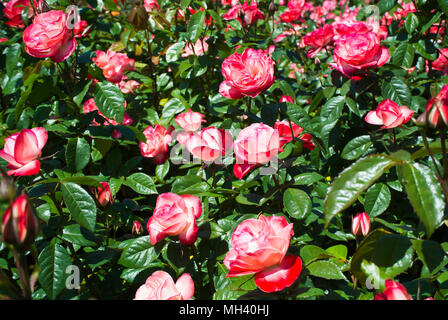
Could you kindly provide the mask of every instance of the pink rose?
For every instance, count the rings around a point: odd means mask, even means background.
[[[96,190],[92,186],[91,190],[96,196],[98,201],[100,205],[104,207],[105,206],[109,203],[111,204],[113,203],[113,199],[110,188],[109,184],[106,182],[100,182],[101,186],[102,187],[97,187]]]
[[[426,107],[426,111],[418,118],[422,117],[426,121],[426,117],[430,125],[434,127],[444,127],[448,126],[448,85],[445,85],[437,95],[436,97],[429,100]]]
[[[122,93],[126,94],[130,93],[134,93],[134,90],[138,88],[140,85],[140,83],[134,80],[124,81],[128,78],[127,77],[123,77],[123,79],[118,83],[118,87],[119,87]]]
[[[231,7],[228,11],[224,16],[224,20],[234,20],[234,19],[238,20],[243,27],[252,24],[261,18],[262,21],[265,17],[263,13],[258,9],[256,1],[252,1],[249,6],[246,0],[242,5],[240,4]]]
[[[333,31],[333,27],[330,25],[325,25],[324,27],[317,29],[312,32],[305,35],[302,39],[300,43],[301,47],[311,47],[307,54],[308,57],[311,58],[318,54],[319,52],[333,41],[334,32]]]
[[[195,156],[200,159],[206,162],[211,162],[215,161],[219,157],[223,156],[231,150],[233,141],[233,137],[229,131],[222,129],[218,129],[214,127],[210,127],[204,129],[200,132],[193,135],[190,139],[187,145],[188,150]]]
[[[158,3],[157,0],[144,0],[144,6],[146,11],[149,12],[154,10],[155,9],[159,10],[160,8]]]
[[[357,236],[360,232],[365,237],[368,233],[370,229],[370,219],[366,212],[363,212],[358,214],[352,219],[352,233]]]
[[[147,139],[146,142],[139,142],[140,151],[143,157],[152,158],[155,164],[159,164],[163,163],[167,160],[169,155],[168,151],[169,147],[168,144],[172,142],[171,132],[175,129],[171,126],[168,130],[160,125],[156,124],[155,127],[149,126],[143,131],[143,133]]]
[[[440,71],[443,73],[448,73],[448,58],[447,60],[448,54],[448,48],[438,50],[440,51],[439,57],[436,60],[432,61],[432,69]]]
[[[232,277],[255,274],[255,283],[263,292],[276,292],[292,285],[301,272],[302,264],[300,257],[292,255],[286,255],[293,233],[293,224],[289,224],[283,216],[275,216],[267,217],[261,214],[258,219],[247,219],[237,226],[231,237],[231,248],[224,258],[224,264],[229,271],[226,277]]]
[[[376,294],[373,300],[412,300],[412,298],[409,294],[404,286],[398,282],[387,279],[385,282],[385,289],[382,293]]]
[[[23,39],[25,44],[25,49],[32,57],[43,58],[49,57],[55,62],[61,62],[68,58],[74,51],[76,47],[76,39],[72,36],[72,32],[67,28],[66,21],[66,14],[62,11],[54,10],[42,13],[35,17],[32,24],[26,28],[23,35]]]
[[[278,130],[280,139],[279,138],[280,147],[293,140],[292,134],[302,140],[304,147],[312,151],[315,147],[315,145],[312,141],[311,135],[307,134],[299,135],[303,132],[303,128],[292,122],[290,126],[290,122],[285,120],[283,121],[276,121],[274,129]],[[290,131],[292,127],[292,132]]]
[[[194,112],[190,109],[186,112],[180,114],[175,117],[175,122],[183,129],[188,132],[192,132],[196,131],[201,128],[202,121],[203,122],[207,122],[203,119],[204,115],[198,112]]]
[[[25,27],[22,18],[22,11],[26,9],[28,11],[27,15],[29,19],[33,16],[33,12],[30,4],[30,0],[11,0],[4,3],[4,7],[3,12],[6,18],[10,20],[4,23],[12,27],[23,28]],[[34,5],[37,6],[37,2],[35,0]]]
[[[0,152],[0,157],[8,162],[7,168],[10,169],[7,173],[9,175],[19,176],[34,175],[40,172],[40,161],[36,159],[40,157],[42,148],[44,147],[47,141],[48,137],[46,130],[42,127],[36,127],[38,128],[25,129],[6,138],[5,141],[4,148]]]
[[[194,284],[190,274],[184,273],[175,283],[171,276],[166,271],[156,271],[146,280],[145,284],[140,287],[137,291],[134,300],[188,300],[192,298],[194,294]]]
[[[135,61],[134,59],[130,59],[126,54],[122,53],[118,53],[110,49],[106,52],[97,50],[95,52],[97,56],[91,59],[95,64],[103,70],[103,74],[107,80],[113,83],[118,83],[123,80],[125,76],[122,72],[134,69]]]
[[[222,67],[222,73],[225,80],[220,86],[220,93],[225,97],[233,99],[240,98],[243,96],[255,97],[262,92],[268,89],[273,83],[275,79],[274,74],[274,62],[262,49],[256,50],[248,48],[242,54],[236,53],[236,52],[224,60]]]
[[[376,68],[385,64],[389,58],[389,52],[387,48],[380,46],[380,38],[375,33],[369,32],[363,33],[345,35],[336,42],[336,48],[334,51],[333,63],[328,64],[345,75],[349,76],[364,72],[367,68]]]
[[[290,96],[282,95],[280,100],[278,101],[281,102],[285,102],[294,103],[293,98]]]
[[[73,35],[74,33],[75,37],[80,37],[85,36],[91,31],[89,30],[86,31],[88,25],[87,21],[81,20],[79,20],[76,24],[73,29]]]
[[[199,198],[192,195],[184,195],[180,196],[173,193],[163,193],[158,196],[154,212],[150,219],[148,220],[147,227],[150,237],[150,242],[153,245],[165,238],[169,236],[179,236],[179,239],[182,244],[189,245],[193,244],[196,240],[198,235],[198,229],[196,221],[200,216],[202,212],[202,206]]]
[[[233,172],[238,179],[242,179],[250,170],[259,165],[267,163],[278,154],[280,147],[279,131],[262,123],[254,123],[248,127],[244,128],[239,134],[233,144],[236,161],[236,163],[233,168]]]
[[[205,37],[197,40],[195,44],[193,45],[189,42],[185,45],[184,52],[180,55],[183,57],[187,57],[191,55],[193,55],[200,56],[203,52],[207,52],[208,50],[208,46],[207,39],[209,39],[208,35]]]
[[[401,125],[407,122],[412,116],[414,112],[405,106],[399,106],[391,100],[388,99],[381,102],[377,107],[376,111],[372,111],[368,112],[365,118],[365,121],[371,124],[378,125],[383,125],[382,129],[387,128],[393,128]]]

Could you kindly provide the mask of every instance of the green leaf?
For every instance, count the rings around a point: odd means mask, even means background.
[[[91,231],[95,231],[95,227],[97,210],[95,202],[89,194],[83,188],[78,185],[74,183],[68,182],[70,183],[63,183],[61,186],[62,193],[64,201],[73,219],[77,222],[82,226]]]
[[[110,119],[113,119],[119,123],[122,123],[125,110],[124,105],[125,100],[123,95],[120,89],[115,85],[113,83],[104,81],[105,82],[98,82],[96,85],[96,91],[94,99],[96,105],[101,113],[106,117]]]
[[[144,236],[135,239],[126,246],[121,255],[118,263],[126,267],[131,268],[138,268],[149,267],[154,260],[158,257],[160,252],[152,245],[151,245],[149,236]]]
[[[428,237],[430,237],[434,231],[442,222],[446,205],[440,184],[432,170],[425,166],[418,163],[406,163],[401,166],[402,185],[403,184],[408,195],[410,201],[414,210],[424,225],[426,229]]]
[[[70,171],[75,172],[81,171],[82,169],[86,167],[90,160],[90,147],[88,143],[85,139],[81,138],[72,138],[68,140],[65,155],[67,165]]]
[[[95,246],[99,240],[93,233],[77,224],[73,224],[66,226],[63,230],[63,232],[61,237],[65,240],[77,245],[90,247],[91,246]]]
[[[11,76],[14,70],[18,67],[18,63],[20,58],[21,50],[21,44],[19,43],[15,43],[5,48],[3,53],[6,57],[5,65],[6,69],[6,73]]]
[[[85,84],[83,88],[78,94],[73,97],[73,101],[77,104],[76,105],[80,107],[84,98],[86,94],[89,89],[92,82],[92,79]]]
[[[307,268],[311,275],[314,276],[326,279],[333,280],[346,280],[346,278],[338,266],[334,263],[330,261],[319,260],[314,262],[307,266]]]
[[[405,23],[405,27],[408,33],[411,34],[413,33],[418,26],[419,24],[419,20],[417,16],[413,13],[409,13],[406,17]]]
[[[174,44],[169,47],[166,53],[166,60],[168,63],[177,61],[179,59],[181,51],[185,46],[185,42],[182,41]]]
[[[140,194],[144,194],[147,195],[152,194],[156,194],[158,193],[154,183],[151,177],[143,173],[139,172],[135,173],[125,179],[124,184],[131,188],[136,192]]]
[[[157,180],[160,181],[164,181],[165,176],[168,174],[170,167],[170,163],[171,162],[167,161],[164,163],[156,166],[156,170],[155,171]]]
[[[330,247],[325,250],[327,252],[331,255],[337,258],[344,260],[347,258],[348,249],[347,248],[345,245],[335,245],[331,247]]]
[[[369,188],[365,196],[364,203],[364,207],[367,214],[371,217],[375,217],[383,213],[388,207],[390,203],[391,199],[391,194],[389,188],[384,183],[378,183]]]
[[[348,142],[346,146],[344,148],[341,154],[341,158],[348,160],[353,160],[357,159],[363,155],[372,145],[371,139],[369,135],[363,135],[355,138]]]
[[[384,99],[388,99],[392,100],[398,104],[408,106],[411,104],[411,93],[407,85],[402,79],[395,76],[389,81],[384,81],[382,88],[382,95]]]
[[[412,66],[414,59],[414,49],[412,45],[406,42],[402,42],[396,49],[393,54],[392,59],[392,63],[398,66],[400,66],[404,68],[409,68]]]
[[[200,36],[203,30],[205,23],[204,24],[206,13],[206,11],[198,11],[190,17],[190,18],[187,25],[187,33],[189,34],[189,38],[192,43],[196,42]]]
[[[418,256],[423,263],[427,266],[429,270],[433,275],[441,270],[441,268],[447,264],[448,260],[442,247],[438,242],[430,240],[413,240],[413,246],[416,251]]]
[[[317,246],[313,245],[306,245],[300,249],[300,256],[306,266],[308,264],[316,260],[329,258],[334,256],[325,250]]]
[[[371,261],[377,240],[386,235],[391,233],[387,231],[382,229],[375,229],[366,236],[358,246],[355,252],[352,257],[350,267],[351,272],[356,278],[363,287],[366,283],[366,276],[362,270],[361,265],[363,260]]]
[[[70,274],[66,272],[67,267],[72,264],[71,259],[65,248],[58,244],[50,244],[42,250],[38,258],[40,270],[39,275],[39,282],[50,299],[56,299],[60,292],[66,288],[66,280]]]
[[[438,3],[441,10],[446,14],[448,14],[448,0],[437,0]]]
[[[406,237],[398,235],[393,234],[389,235],[385,235],[376,241],[371,260],[376,265],[384,270],[385,273],[390,279],[406,271],[411,266],[414,249],[413,249],[411,241]]]
[[[359,195],[378,179],[384,172],[396,164],[396,162],[382,155],[371,155],[359,160],[341,172],[339,176],[335,179],[329,188],[324,204],[324,209],[326,225],[327,226],[332,218],[340,212],[348,208],[358,199]]]
[[[378,7],[380,11],[380,14],[383,14],[388,11],[392,9],[396,3],[396,1],[394,0],[380,0],[378,4]]]
[[[306,217],[311,213],[312,205],[311,199],[309,197],[305,192],[299,189],[289,188],[284,192],[283,199],[283,203],[286,210],[290,216],[296,219],[302,219]]]

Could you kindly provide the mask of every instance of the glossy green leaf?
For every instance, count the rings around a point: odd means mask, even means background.
[[[87,229],[94,232],[96,220],[97,210],[95,202],[87,191],[75,183],[68,182],[62,184],[61,188],[64,201],[70,213],[74,220]]]
[[[289,215],[294,218],[298,219],[302,219],[311,213],[312,205],[311,199],[309,197],[305,192],[299,189],[290,188],[285,191],[283,198],[283,203]]]
[[[380,183],[375,184],[367,190],[364,201],[364,207],[367,214],[371,217],[375,217],[383,213],[388,208],[391,201],[391,194],[389,189],[386,184]]]
[[[126,267],[131,268],[138,268],[149,267],[154,260],[159,256],[159,251],[152,245],[151,245],[149,236],[142,236],[131,241],[124,249],[119,259],[118,263]]]
[[[346,280],[346,278],[338,266],[334,263],[330,261],[319,260],[314,262],[307,266],[308,271],[309,271],[312,276],[318,277],[331,280]]]
[[[75,172],[80,171],[86,167],[90,160],[90,147],[88,143],[85,139],[81,138],[72,138],[68,140],[65,155],[67,165],[70,171]]]
[[[158,193],[154,183],[151,177],[143,173],[139,172],[133,174],[126,178],[124,182],[125,185],[131,188],[136,192],[140,194],[144,194],[147,195],[152,194],[156,194]]]
[[[341,154],[341,158],[348,160],[353,160],[357,159],[363,155],[364,155],[367,150],[372,146],[372,142],[370,136],[368,135],[363,135],[355,138],[349,141],[344,148]]]
[[[95,103],[99,110],[103,115],[109,119],[113,119],[119,123],[122,123],[125,110],[124,105],[125,100],[123,95],[120,89],[113,83],[104,81],[105,82],[98,82],[96,85],[96,90],[94,99]]]

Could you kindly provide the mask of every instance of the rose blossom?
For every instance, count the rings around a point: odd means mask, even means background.
[[[0,152],[0,157],[8,162],[7,168],[10,169],[7,173],[9,175],[19,176],[34,175],[40,172],[40,161],[36,159],[40,157],[42,148],[44,147],[48,139],[48,135],[44,127],[38,127],[37,128],[25,129],[6,138],[5,141],[4,148]]]
[[[325,25],[324,27],[317,29],[312,32],[305,35],[302,39],[300,43],[300,47],[311,47],[307,54],[308,57],[311,58],[318,54],[319,52],[333,41],[334,32],[333,31],[333,27],[330,25]]]
[[[262,123],[254,123],[248,127],[244,128],[239,134],[233,144],[236,161],[236,163],[233,168],[233,172],[238,179],[242,179],[251,169],[261,164],[267,163],[278,154],[280,147],[279,131]]]
[[[110,188],[109,184],[106,182],[100,182],[101,186],[102,187],[97,187],[96,190],[92,186],[91,191],[91,192],[95,194],[100,205],[104,207],[105,206],[109,203],[111,204],[113,203],[113,199]]]
[[[153,214],[149,220],[148,219],[147,227],[150,237],[150,242],[153,245],[165,238],[169,236],[179,236],[180,243],[187,245],[191,245],[196,241],[198,233],[198,228],[196,221],[200,216],[202,212],[202,206],[199,198],[193,195],[184,195],[180,196],[174,193],[167,192],[159,195],[156,202],[156,206]]]
[[[189,42],[185,45],[184,52],[180,55],[183,57],[187,57],[191,55],[194,55],[199,56],[204,52],[208,51],[208,43],[206,42],[209,37],[207,36],[205,37],[197,40],[194,46]]]
[[[257,50],[248,48],[241,54],[235,52],[232,55],[225,59],[222,65],[222,73],[225,80],[220,84],[219,92],[224,96],[231,99],[237,99],[244,96],[255,97],[263,91],[267,90],[273,83],[275,79],[274,74],[274,61],[261,49]]]
[[[154,10],[155,9],[159,10],[160,8],[158,3],[157,0],[144,0],[144,6],[146,11],[149,12]]]
[[[265,17],[263,13],[259,10],[257,6],[257,2],[252,0],[249,6],[246,0],[242,5],[238,4],[229,9],[227,13],[224,16],[224,20],[234,20],[234,19],[238,20],[243,27],[252,24],[258,20],[263,20]],[[240,20],[242,16],[243,20]]]
[[[439,55],[437,59],[431,62],[432,68],[432,69],[440,71],[443,73],[448,73],[448,58],[447,60],[448,54],[448,48],[438,50],[440,51]]]
[[[192,298],[194,294],[194,284],[190,274],[184,273],[175,283],[171,276],[166,271],[156,271],[149,277],[147,279],[144,285],[140,286],[135,295],[134,300],[188,300]]]
[[[426,119],[431,126],[436,128],[444,127],[448,126],[448,85],[445,85],[440,91],[435,98],[430,99],[427,104],[426,109],[424,113],[420,115],[418,120],[426,122]]]
[[[285,121],[276,121],[274,129],[278,130],[280,139],[279,138],[280,147],[293,140],[292,133],[294,134],[294,137],[297,137],[302,140],[304,147],[312,151],[315,147],[315,145],[312,141],[312,138],[310,134],[299,135],[303,132],[303,128],[299,126],[293,122],[291,122],[291,127],[289,121],[283,120]],[[292,127],[292,132],[290,131]]]
[[[233,141],[233,137],[229,131],[222,129],[218,129],[214,127],[210,127],[202,130],[202,131],[192,135],[187,145],[187,149],[195,156],[200,159],[206,162],[211,162],[215,161],[219,157],[223,156],[231,150]]]
[[[132,70],[134,69],[135,61],[134,59],[130,59],[126,54],[122,53],[118,53],[110,49],[106,52],[99,50],[95,51],[96,55],[92,60],[95,64],[103,70],[103,74],[107,80],[113,83],[118,83],[124,79],[123,71]]]
[[[27,15],[30,19],[33,15],[33,10],[31,9],[30,0],[11,0],[5,3],[4,2],[4,7],[3,12],[5,17],[10,20],[4,23],[12,27],[24,28],[25,26],[22,20],[22,10],[29,10]],[[34,1],[34,6],[37,7],[38,5],[36,1]]]
[[[376,294],[373,300],[412,300],[412,298],[409,294],[404,286],[398,282],[387,279],[385,282],[385,289],[382,293]]]
[[[152,158],[155,164],[159,164],[163,163],[167,160],[169,155],[168,151],[169,147],[168,145],[172,140],[171,133],[174,129],[172,126],[167,129],[160,125],[156,124],[155,127],[149,126],[143,131],[143,133],[147,139],[146,142],[139,142],[140,151],[143,157]]]
[[[385,64],[389,58],[389,52],[387,48],[381,47],[379,38],[376,33],[369,32],[365,33],[362,33],[346,35],[342,36],[336,43],[336,48],[334,51],[333,63],[328,64],[347,76],[351,76],[359,73],[363,73],[366,69],[379,67]]]
[[[198,112],[194,112],[190,109],[186,112],[180,114],[175,117],[175,121],[180,127],[186,131],[191,132],[197,131],[197,130],[201,128],[201,123],[206,121],[202,118],[204,118],[204,115]]]
[[[357,236],[360,232],[364,237],[368,234],[370,227],[370,219],[366,212],[364,212],[357,214],[352,220],[352,233]]]
[[[282,95],[279,101],[280,102],[287,102],[292,103],[294,102],[292,97],[290,96]]]
[[[287,11],[283,12],[280,16],[280,20],[284,22],[290,22],[301,19],[302,10],[305,3],[305,0],[289,0],[287,5],[288,9]]]
[[[67,28],[66,21],[66,14],[62,11],[53,10],[39,14],[35,17],[32,24],[26,28],[23,35],[23,39],[25,43],[25,49],[32,57],[43,58],[49,57],[55,62],[61,62],[68,58],[74,51],[76,47],[76,39],[72,35],[72,31]]]
[[[378,125],[383,125],[382,129],[387,128],[393,128],[401,125],[407,122],[412,116],[414,112],[405,106],[398,106],[396,103],[389,99],[386,99],[380,103],[375,111],[369,111],[365,117],[365,121],[371,124]]]
[[[261,214],[258,219],[247,219],[237,226],[231,237],[231,248],[224,258],[224,264],[229,271],[226,277],[234,277],[255,274],[255,283],[263,292],[276,292],[292,285],[301,272],[302,264],[300,257],[292,255],[286,255],[293,233],[293,223],[289,224],[283,216],[275,216],[267,217]]]

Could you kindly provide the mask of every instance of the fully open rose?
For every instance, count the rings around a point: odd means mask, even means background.
[[[134,300],[188,300],[192,298],[194,294],[194,284],[190,274],[186,273],[179,277],[176,283],[166,271],[157,271],[147,278],[146,282],[136,292]]]
[[[196,219],[199,218],[202,212],[202,206],[199,198],[192,195],[184,195],[180,196],[173,193],[162,193],[157,199],[156,206],[153,214],[146,225],[150,236],[150,240],[153,245],[168,236],[178,236],[181,243],[189,245],[194,243],[197,238],[198,228],[196,223]]]
[[[248,48],[241,54],[235,53],[225,59],[222,65],[222,74],[226,80],[220,84],[220,93],[227,98],[236,99],[244,96],[255,97],[270,87],[273,83],[275,79],[274,74],[274,61],[262,50],[257,50]]]
[[[77,42],[71,31],[67,27],[66,21],[67,19],[66,15],[63,11],[53,10],[39,14],[35,17],[32,24],[26,28],[23,35],[23,39],[25,44],[25,49],[32,57],[43,58],[49,57],[55,62],[61,62],[68,58],[75,50]]]
[[[347,34],[341,37],[336,43],[336,47],[333,58],[334,62],[329,64],[331,66],[347,76],[355,76],[360,74],[362,75],[367,69],[371,69],[379,67],[385,64],[389,59],[389,52],[387,48],[381,46],[379,36],[372,32],[368,32],[362,33]]]
[[[255,274],[255,283],[262,291],[269,292],[279,291],[292,285],[301,272],[302,264],[300,257],[292,255],[286,255],[289,245],[291,236],[293,236],[293,225],[288,223],[284,217],[278,216],[267,217],[262,215],[257,219],[248,219],[239,224],[232,234],[231,241],[231,250],[225,255],[224,264],[229,271],[226,277],[234,277],[252,274]]]

